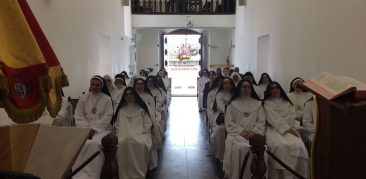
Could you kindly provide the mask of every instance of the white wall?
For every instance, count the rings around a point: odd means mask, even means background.
[[[110,74],[113,75],[127,68],[129,63],[129,51],[128,46],[130,42],[129,38],[124,36],[124,26],[123,7],[120,0],[110,0],[106,1],[98,0],[46,0],[33,0],[28,2],[50,43],[59,59],[60,63],[69,79],[70,87],[63,88],[66,96],[78,97],[82,91],[87,91],[89,84],[89,80],[94,74],[99,74],[100,70],[99,64],[100,38],[101,34],[110,39],[111,52],[110,56],[113,66],[110,67]]]
[[[211,28],[206,30],[209,38],[209,45],[208,50],[209,56],[208,58],[209,70],[214,70],[218,67],[210,67],[210,65],[222,65],[226,64],[226,60],[229,55],[229,48],[231,47],[231,43],[233,35],[232,36],[233,30],[231,29],[221,29]]]
[[[269,61],[272,78],[280,82],[287,89],[290,80],[296,76],[300,76],[307,79],[322,71],[327,71],[341,75],[347,75],[365,82],[366,78],[364,68],[366,65],[366,1],[356,0],[327,0],[317,1],[313,0],[303,1],[295,1],[279,0],[275,1],[261,0],[248,0],[246,7],[237,7],[236,28],[235,37],[241,41],[236,41],[236,45],[235,64],[237,64],[243,69],[248,69],[260,75],[261,71],[256,71],[262,67],[257,67],[257,43],[258,37],[268,34],[270,35],[269,46]]]
[[[152,68],[155,70],[151,74],[155,74],[158,72],[159,68],[158,63],[159,65],[159,46],[158,48],[159,40],[159,35],[161,31],[160,29],[153,29],[149,28],[151,29],[140,29],[136,30],[136,72],[139,72],[141,69]]]

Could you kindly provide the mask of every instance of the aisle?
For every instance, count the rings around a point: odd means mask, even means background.
[[[209,150],[209,144],[207,136],[207,131],[203,113],[198,113],[197,98],[193,97],[173,97],[170,108],[170,116],[168,120],[167,129],[165,136],[164,146],[161,152],[161,158],[159,167],[151,178],[158,179],[216,179]]]

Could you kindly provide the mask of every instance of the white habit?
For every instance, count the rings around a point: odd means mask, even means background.
[[[101,92],[96,95],[90,92],[82,96],[81,96],[76,107],[74,116],[76,125],[78,127],[90,128],[95,131],[95,133],[91,140],[87,140],[80,153],[73,167],[74,170],[82,163],[98,150],[101,150],[101,139],[106,135],[112,132],[112,127],[110,123],[113,113],[112,101],[110,97]],[[72,178],[76,179],[99,179],[102,166],[104,162],[104,156],[102,152],[90,163],[86,166],[78,173]],[[92,109],[95,108],[95,110]]]
[[[303,142],[300,137],[296,137],[288,132],[292,128],[295,132],[294,128],[295,119],[296,115],[295,108],[288,102],[279,98],[277,99],[269,99],[264,102],[264,106],[267,123],[266,133],[268,149],[287,165],[303,176],[307,178],[308,176],[308,153],[306,148]],[[275,179],[280,178],[297,178],[290,174],[279,164],[270,157],[269,156],[268,163],[268,171],[270,177]]]
[[[255,99],[251,97],[240,97],[231,102],[231,104],[227,107],[227,111],[225,117],[225,124],[228,134],[226,138],[225,145],[225,152],[223,164],[223,169],[226,175],[231,179],[239,179],[240,173],[240,169],[242,168],[244,160],[246,154],[250,149],[249,141],[240,135],[241,132],[245,130],[250,130],[257,134],[264,135],[265,127],[265,117],[263,108],[260,101]],[[250,169],[250,160],[248,160],[244,174],[243,178],[250,178],[252,175]]]
[[[203,92],[205,85],[209,80],[209,78],[205,76],[203,76],[199,78],[198,81],[198,87],[197,85],[198,93],[198,97],[199,109],[203,109]]]
[[[211,136],[210,137],[211,142],[212,146],[212,150],[214,157],[220,160],[221,161],[223,161],[224,156],[225,144],[225,124],[217,125],[216,120],[219,115],[219,113],[224,113],[225,115],[225,105],[227,105],[230,101],[232,96],[231,92],[226,92],[222,90],[223,91],[218,92],[216,96],[216,100],[218,111],[213,113],[213,131]]]
[[[119,174],[119,179],[144,179],[146,174],[148,170],[151,157],[152,139],[152,129],[153,125],[152,120],[147,113],[139,106],[135,104],[131,104],[124,106],[120,110],[116,122],[117,133],[119,141],[117,156],[118,156]]]

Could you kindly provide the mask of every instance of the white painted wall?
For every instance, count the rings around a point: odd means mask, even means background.
[[[161,29],[153,29],[149,28],[151,29],[140,29],[136,30],[136,72],[139,72],[141,69],[152,68],[154,69],[152,73],[152,74],[156,74],[158,72],[159,68],[159,46],[158,48],[159,40],[159,35],[161,31]]]
[[[73,97],[78,97],[82,91],[88,91],[89,80],[94,74],[99,74],[100,70],[99,62],[100,56],[100,33],[110,39],[110,56],[113,67],[109,67],[110,74],[113,75],[127,68],[129,63],[129,47],[130,39],[124,35],[124,22],[123,7],[120,0],[110,0],[106,1],[96,0],[61,0],[49,0],[45,1],[41,0],[28,1],[36,17],[55,52],[69,80],[71,86],[64,88],[65,95]]]
[[[222,64],[226,64],[226,60],[229,55],[229,48],[231,47],[231,43],[233,35],[232,36],[233,30],[231,29],[221,29],[211,28],[206,30],[209,38],[208,54],[209,52],[208,63],[210,65]],[[209,66],[209,70],[215,70],[217,67],[210,68],[210,66]]]
[[[313,0],[305,1],[295,1],[279,0],[275,1],[261,0],[248,0],[246,7],[237,7],[236,28],[235,35],[237,40],[236,45],[235,63],[243,69],[253,70],[259,76],[261,72],[256,70],[261,68],[257,66],[257,43],[258,37],[268,34],[270,35],[269,50],[270,71],[273,78],[281,83],[287,91],[290,80],[296,76],[300,76],[306,79],[322,71],[327,71],[341,75],[347,75],[365,82],[366,78],[364,67],[366,66],[366,1],[356,0],[327,0],[317,1]]]

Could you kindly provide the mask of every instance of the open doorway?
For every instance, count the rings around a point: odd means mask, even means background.
[[[201,58],[201,34],[170,34],[163,36],[164,42],[164,67],[168,72],[169,76],[172,80],[171,89],[172,96],[197,96],[197,81],[198,73],[201,68],[200,64]]]

